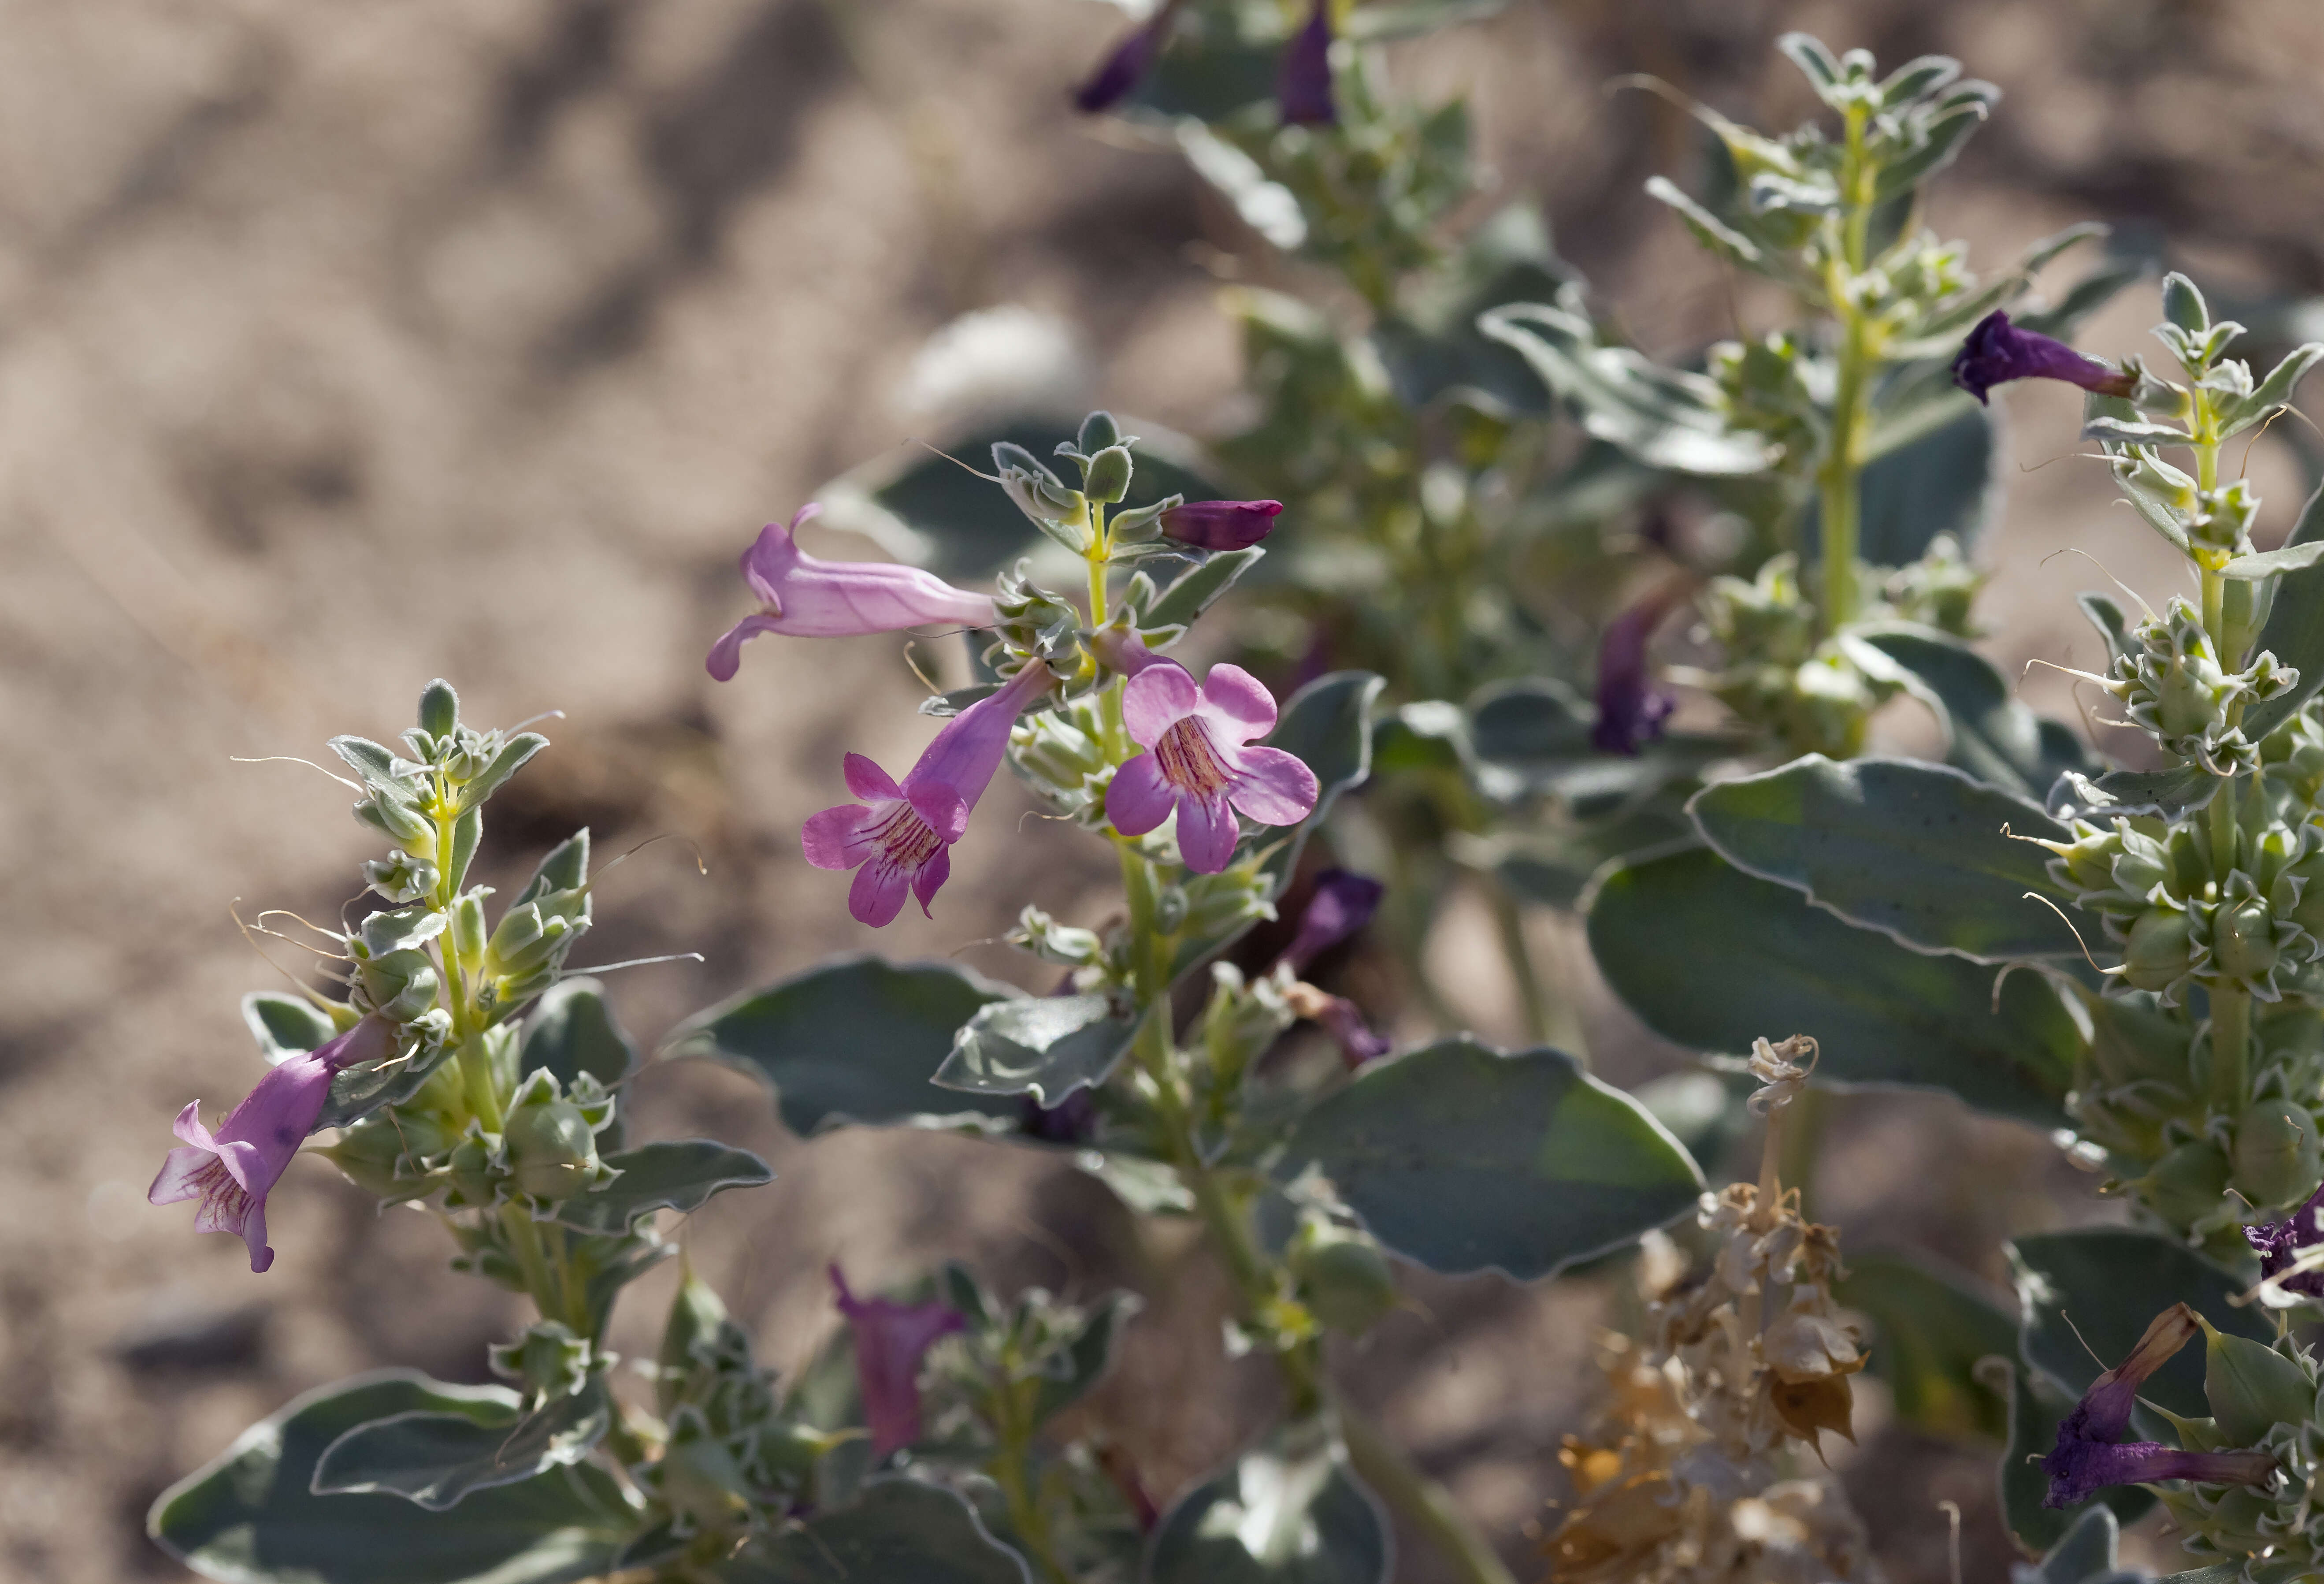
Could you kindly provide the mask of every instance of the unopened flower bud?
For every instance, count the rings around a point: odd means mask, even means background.
[[[1218,500],[1183,503],[1159,514],[1161,533],[1176,542],[1208,551],[1227,551],[1247,548],[1261,542],[1271,533],[1284,506],[1277,500],[1234,501]]]
[[[1294,1243],[1288,1259],[1301,1301],[1325,1328],[1348,1337],[1360,1337],[1394,1310],[1398,1299],[1393,1272],[1382,1252],[1370,1238],[1340,1228],[1317,1229],[1312,1223]]]
[[[2125,979],[2135,988],[2167,992],[2192,970],[2192,922],[2184,911],[2173,908],[2154,908],[2141,915],[2130,929],[2125,947]]]
[[[434,965],[422,951],[406,947],[372,959],[356,959],[354,987],[358,1001],[392,1023],[405,1023],[415,1019],[435,1005],[440,983]]]
[[[418,717],[420,729],[440,738],[452,734],[458,727],[458,700],[456,691],[448,681],[439,678],[430,682],[420,697]]]
[[[594,1131],[580,1107],[546,1084],[536,1084],[510,1109],[503,1136],[516,1190],[539,1200],[559,1200],[574,1197],[589,1190],[604,1173],[595,1150]]]
[[[487,927],[482,899],[490,893],[488,888],[480,888],[461,897],[453,911],[450,927],[451,941],[455,954],[464,971],[474,975],[481,966],[488,940]]]
[[[2273,938],[2273,920],[2266,904],[2255,897],[2218,908],[2212,925],[2212,949],[2218,971],[2233,980],[2248,981],[2264,979],[2273,971],[2281,953]]]
[[[460,1205],[474,1207],[490,1206],[495,1201],[495,1184],[499,1175],[493,1166],[490,1148],[483,1139],[472,1135],[462,1140],[451,1152],[448,1165],[453,1196]]]
[[[2163,1157],[2137,1185],[2145,1202],[2168,1223],[2188,1227],[2217,1215],[2226,1202],[2230,1165],[2217,1145],[2206,1140],[2196,1140],[2180,1146]]]

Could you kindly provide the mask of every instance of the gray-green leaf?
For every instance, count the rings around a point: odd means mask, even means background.
[[[804,1523],[761,1539],[709,1571],[724,1584],[1031,1584],[1024,1562],[991,1536],[973,1509],[954,1494],[907,1477],[869,1480],[853,1504],[814,1515]]]
[[[938,1087],[988,1096],[1033,1095],[1044,1107],[1054,1107],[1074,1088],[1101,1085],[1130,1047],[1139,1027],[1134,1018],[1118,1014],[1111,998],[1102,994],[1019,998],[982,1006],[958,1033],[952,1049],[933,1078]]]
[[[1164,1518],[1151,1539],[1144,1584],[1380,1584],[1389,1576],[1391,1537],[1377,1501],[1351,1472],[1344,1446],[1318,1421],[1282,1428],[1185,1496]]]
[[[1018,1107],[1005,1099],[945,1094],[930,1082],[952,1049],[955,1033],[984,1005],[1014,997],[1012,989],[947,963],[893,964],[872,956],[841,958],[699,1013],[674,1031],[659,1055],[714,1060],[758,1078],[771,1089],[785,1125],[801,1137],[843,1124],[887,1125],[964,1113],[999,1119],[1015,1116]]]
[[[450,1513],[432,1513],[396,1495],[313,1495],[309,1482],[323,1450],[351,1429],[409,1412],[471,1412],[478,1402],[505,1403],[505,1391],[442,1385],[411,1371],[394,1370],[355,1377],[303,1394],[243,1434],[224,1455],[162,1493],[148,1515],[148,1532],[168,1553],[208,1577],[259,1584],[563,1584],[606,1571],[622,1540],[642,1522],[608,1475],[586,1465],[558,1468],[516,1484],[478,1491]]]
[[[603,1235],[626,1234],[642,1216],[663,1208],[690,1213],[725,1188],[759,1186],[773,1181],[772,1170],[755,1154],[707,1139],[656,1142],[605,1156],[603,1163],[621,1173],[592,1191],[560,1202],[554,1218],[564,1225]]]
[[[1589,1076],[1570,1055],[1548,1048],[1508,1054],[1458,1037],[1366,1069],[1355,1081],[1313,1107],[1297,1123],[1277,1167],[1286,1180],[1313,1166],[1331,1181],[1342,1199],[1387,1246],[1436,1271],[1462,1273],[1492,1269],[1528,1281],[1619,1247],[1693,1208],[1702,1188],[1702,1174],[1683,1146],[1633,1098]]]
[[[2067,831],[2038,804],[1944,766],[1875,757],[1838,764],[1818,754],[1766,773],[1720,783],[1697,794],[1688,808],[1709,843],[1739,869],[1803,891],[1811,902],[1860,927],[1880,931],[1919,950],[1949,952],[1988,963],[2080,952],[2074,934],[2055,912],[2025,894],[2068,901],[2046,873],[2046,851],[2024,837],[2063,838]]]
[[[523,1030],[520,1059],[522,1074],[546,1068],[568,1089],[578,1077],[586,1073],[609,1088],[624,1081],[639,1066],[638,1047],[614,1018],[604,996],[602,982],[586,976],[562,979],[540,996]]]
[[[601,1379],[594,1378],[579,1392],[552,1398],[528,1414],[521,1412],[516,1394],[488,1387],[456,1408],[415,1409],[354,1427],[332,1441],[318,1459],[310,1483],[315,1495],[385,1493],[401,1497],[432,1512],[449,1511],[475,1492],[529,1480],[550,1468],[579,1463],[610,1428],[612,1403]]]
[[[1955,957],[1917,954],[1811,905],[1794,890],[1746,875],[1707,849],[1695,848],[1625,863],[1601,877],[1590,903],[1588,932],[1595,959],[1615,993],[1655,1032],[1698,1051],[1740,1056],[1756,1038],[1806,1033],[1820,1041],[1819,1083],[1944,1089],[1980,1110],[2053,1128],[2066,1125],[2062,1104],[2082,1038],[2055,992],[2034,973],[2010,973],[1996,993],[1996,973]]]

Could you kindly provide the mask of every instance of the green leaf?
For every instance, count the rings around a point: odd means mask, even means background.
[[[690,1213],[725,1188],[761,1186],[773,1180],[771,1169],[755,1154],[709,1140],[655,1142],[604,1157],[604,1163],[622,1173],[591,1192],[560,1202],[553,1219],[583,1231],[609,1235],[626,1234],[642,1216],[665,1208]]]
[[[1318,1421],[1280,1428],[1220,1473],[1192,1490],[1165,1515],[1151,1539],[1144,1584],[1383,1584],[1388,1575],[1391,1537],[1378,1502],[1351,1472],[1342,1443]]]
[[[756,1541],[737,1555],[707,1570],[724,1584],[1031,1584],[1025,1563],[990,1535],[971,1506],[951,1492],[906,1477],[867,1481],[857,1501]]]
[[[2054,991],[2034,973],[2008,973],[1997,992],[1995,972],[1954,957],[1917,954],[1809,904],[1794,890],[1745,875],[1706,849],[1691,849],[1628,862],[1602,876],[1589,904],[1588,936],[1599,968],[1620,999],[1654,1031],[1697,1051],[1741,1056],[1754,1040],[1805,1033],[1820,1041],[1819,1083],[1947,1090],[1978,1109],[2052,1128],[2068,1125],[2062,1106],[2082,1037]]]
[[[2080,787],[2072,782],[2053,790],[2052,811],[2061,818],[2078,814],[2087,818],[2106,819],[2114,815],[2152,811],[2172,819],[2206,806],[2226,782],[2196,764],[2153,772],[2111,771]]]
[[[541,995],[523,1030],[521,1046],[521,1074],[546,1068],[568,1089],[578,1076],[586,1073],[609,1088],[625,1081],[640,1064],[639,1048],[613,1017],[604,999],[601,982],[588,977],[565,977]]]
[[[576,889],[586,882],[590,851],[589,831],[585,828],[550,849],[541,859],[528,882],[509,905],[512,910],[551,892]]]
[[[2009,1403],[1978,1378],[1978,1363],[1988,1357],[2015,1357],[2018,1329],[2016,1320],[1967,1276],[1939,1269],[1923,1255],[1877,1252],[1850,1255],[1848,1274],[1832,1290],[1841,1304],[1865,1314],[1873,1324],[1871,1370],[1890,1385],[1898,1419],[1920,1430],[1941,1436],[2007,1440]]]
[[[1454,255],[1400,291],[1397,310],[1376,324],[1369,338],[1402,404],[1416,411],[1453,399],[1496,416],[1546,414],[1551,395],[1523,357],[1504,342],[1488,338],[1476,323],[1482,312],[1503,304],[1545,301],[1578,277],[1554,252],[1545,221],[1536,205],[1524,201],[1500,209],[1471,233]]]
[[[1951,736],[1948,762],[1978,779],[2039,801],[2044,799],[2059,775],[2070,770],[2095,773],[2100,769],[2069,727],[2040,716],[2012,696],[2001,674],[1963,643],[1926,628],[1897,627],[1864,632],[1861,638],[1903,666],[1921,684],[1921,696],[1938,709]]]
[[[1354,1081],[1314,1105],[1297,1121],[1276,1169],[1286,1181],[1314,1166],[1332,1181],[1340,1198],[1388,1247],[1435,1271],[1460,1273],[1492,1268],[1520,1281],[1545,1276],[1624,1245],[1694,1208],[1702,1188],[1702,1174],[1675,1139],[1636,1100],[1586,1074],[1570,1055],[1548,1048],[1508,1054],[1458,1037],[1365,1069]]]
[[[1101,1085],[1130,1048],[1139,1028],[1136,1019],[1118,1014],[1110,996],[1096,994],[1047,997],[1025,996],[982,1006],[962,1029],[932,1080],[941,1088],[987,1096],[1032,1095],[1045,1107],[1055,1107],[1074,1088]]]
[[[2273,551],[2253,553],[2231,560],[2221,570],[2221,576],[2231,579],[2253,580],[2311,568],[2324,560],[2324,542],[2310,542],[2284,547]]]
[[[534,755],[549,746],[548,737],[537,733],[522,732],[510,738],[482,773],[458,789],[458,805],[463,811],[479,807]]]
[[[329,1444],[317,1461],[310,1486],[316,1495],[382,1493],[394,1495],[432,1512],[448,1511],[475,1492],[518,1483],[556,1468],[579,1463],[596,1446],[611,1425],[612,1401],[601,1379],[593,1378],[582,1390],[549,1400],[531,1413],[521,1413],[515,1393],[499,1392],[495,1399],[476,1398],[449,1408],[410,1410],[353,1427]]]
[[[2292,402],[2297,384],[2324,356],[2324,343],[2310,342],[2292,348],[2246,397],[2231,403],[2221,415],[2220,439],[2229,438]]]
[[[270,992],[253,992],[243,997],[243,1016],[270,1064],[277,1064],[290,1056],[313,1051],[337,1036],[338,1030],[328,1015],[305,997]]]
[[[1563,301],[1559,305],[1511,304],[1489,310],[1478,321],[1483,334],[1515,347],[1553,391],[1575,408],[1588,433],[1619,446],[1648,464],[1697,476],[1725,477],[1762,473],[1769,467],[1769,452],[1762,437],[1728,427],[1718,387],[1704,376],[1663,368],[1628,347],[1603,345],[1587,317]]]
[[[244,1433],[223,1456],[162,1493],[148,1515],[148,1533],[170,1554],[207,1577],[247,1584],[560,1584],[604,1572],[624,1537],[643,1521],[607,1475],[586,1465],[553,1470],[521,1483],[478,1491],[450,1513],[432,1513],[396,1495],[312,1495],[309,1484],[318,1460],[329,1445],[355,1428],[409,1412],[465,1413],[480,1403],[504,1404],[511,1394],[496,1388],[447,1385],[410,1371],[394,1370],[355,1377],[306,1393]]]
[[[1002,1099],[956,1097],[933,1088],[931,1079],[952,1049],[955,1033],[984,1005],[1014,997],[1012,989],[947,963],[894,964],[872,956],[842,958],[713,1006],[679,1025],[659,1053],[662,1057],[715,1060],[758,1078],[771,1089],[785,1125],[802,1138],[837,1125],[918,1124],[936,1114],[1014,1117],[1019,1107]]]
[[[2280,580],[2272,609],[2254,648],[2272,652],[2280,664],[2297,668],[2301,677],[2295,686],[2274,698],[2251,705],[2244,717],[2243,730],[2255,743],[2284,724],[2324,688],[2324,566],[2311,566],[2285,573]]]
[[[1860,927],[1878,931],[1917,950],[1950,952],[1988,964],[2080,951],[2073,932],[2054,912],[2025,894],[2069,902],[2046,872],[2047,852],[2025,837],[2063,838],[2067,830],[2037,804],[1952,769],[1904,760],[1865,758],[1840,764],[1813,754],[1776,770],[1713,784],[1692,799],[1688,809],[1711,845],[1740,870],[1802,890],[1812,903]]]
[[[1039,545],[1038,532],[999,485],[914,445],[845,475],[818,490],[827,526],[863,533],[892,554],[954,581],[984,578]],[[1134,474],[1122,508],[1142,508],[1175,493],[1190,499],[1217,499],[1222,492],[1210,478],[1197,444],[1164,428],[1124,417],[1121,427],[1142,439],[1134,452]],[[1075,440],[1079,418],[1024,415],[979,429],[946,449],[980,468],[995,443],[1019,445],[1037,458],[1050,457],[1057,442]]]
[[[2021,1237],[2006,1246],[2025,1319],[2021,1350],[2024,1360],[2073,1396],[2086,1392],[2101,1372],[2126,1358],[2152,1320],[2176,1302],[2186,1301],[2222,1331],[2265,1341],[2272,1332],[2258,1309],[2230,1303],[2246,1284],[2171,1237],[2125,1228],[2109,1227]],[[2182,1417],[2208,1417],[2212,1412],[2204,1390],[2205,1357],[2202,1347],[2190,1345],[2164,1365],[2141,1388],[2140,1395]]]
[[[1263,546],[1213,553],[1176,579],[1158,597],[1141,625],[1147,629],[1189,625],[1266,554]]]
[[[2134,1522],[2156,1505],[2153,1492],[2142,1485],[2104,1487],[2095,1499],[2078,1507],[2058,1510],[2044,1506],[2050,1482],[2037,1460],[2055,1449],[2059,1422],[2073,1410],[2074,1399],[2037,1371],[2014,1362],[2005,1372],[2011,1401],[2010,1438],[1998,1469],[2002,1509],[2006,1523],[2021,1545],[2036,1554],[2061,1543],[2070,1531],[2086,1524],[2091,1512],[2111,1513],[2119,1522]]]

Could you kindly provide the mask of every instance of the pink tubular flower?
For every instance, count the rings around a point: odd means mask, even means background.
[[[1311,811],[1320,792],[1315,776],[1296,755],[1282,750],[1248,745],[1274,729],[1277,708],[1266,688],[1246,672],[1231,664],[1215,665],[1201,686],[1175,661],[1146,665],[1124,685],[1124,720],[1133,739],[1150,751],[1130,759],[1116,771],[1107,800],[1108,816],[1119,832],[1134,837],[1154,829],[1176,809],[1178,846],[1186,866],[1194,873],[1219,873],[1228,867],[1238,838],[1234,810],[1271,827],[1296,824]]]
[[[866,756],[850,753],[844,761],[846,784],[864,802],[838,805],[810,817],[802,831],[803,849],[808,863],[824,869],[859,869],[849,895],[850,912],[857,921],[878,928],[894,921],[908,890],[926,911],[949,875],[949,847],[963,836],[971,812],[1001,762],[1016,717],[1052,684],[1045,667],[1030,663],[1000,690],[964,710],[945,725],[899,784]]]
[[[390,1024],[376,1017],[365,1017],[343,1034],[311,1051],[295,1054],[274,1067],[211,1134],[199,1121],[199,1101],[188,1104],[172,1127],[184,1144],[171,1151],[149,1190],[149,1203],[164,1205],[192,1198],[201,1200],[194,1227],[198,1232],[229,1232],[244,1237],[254,1273],[264,1273],[274,1260],[266,1240],[265,1197],[317,1124],[333,1077],[342,1069],[386,1054]]]
[[[921,1432],[921,1401],[918,1378],[926,1352],[943,1336],[966,1329],[964,1316],[941,1301],[908,1306],[885,1299],[857,1300],[849,1288],[839,1265],[833,1263],[828,1271],[837,1293],[837,1305],[853,1334],[859,1387],[877,1459],[918,1441]]]
[[[926,625],[990,625],[996,617],[991,598],[955,588],[919,569],[893,564],[825,561],[799,551],[792,535],[821,509],[814,502],[801,507],[787,525],[768,524],[740,560],[742,574],[765,609],[744,618],[718,640],[706,660],[706,670],[721,682],[737,674],[741,644],[763,632],[812,637],[847,636],[900,630]]]

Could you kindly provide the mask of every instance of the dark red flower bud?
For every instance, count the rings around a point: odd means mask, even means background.
[[[1271,531],[1283,505],[1278,500],[1254,501],[1209,501],[1186,503],[1163,512],[1158,522],[1163,534],[1176,542],[1208,551],[1240,550],[1260,542]]]

